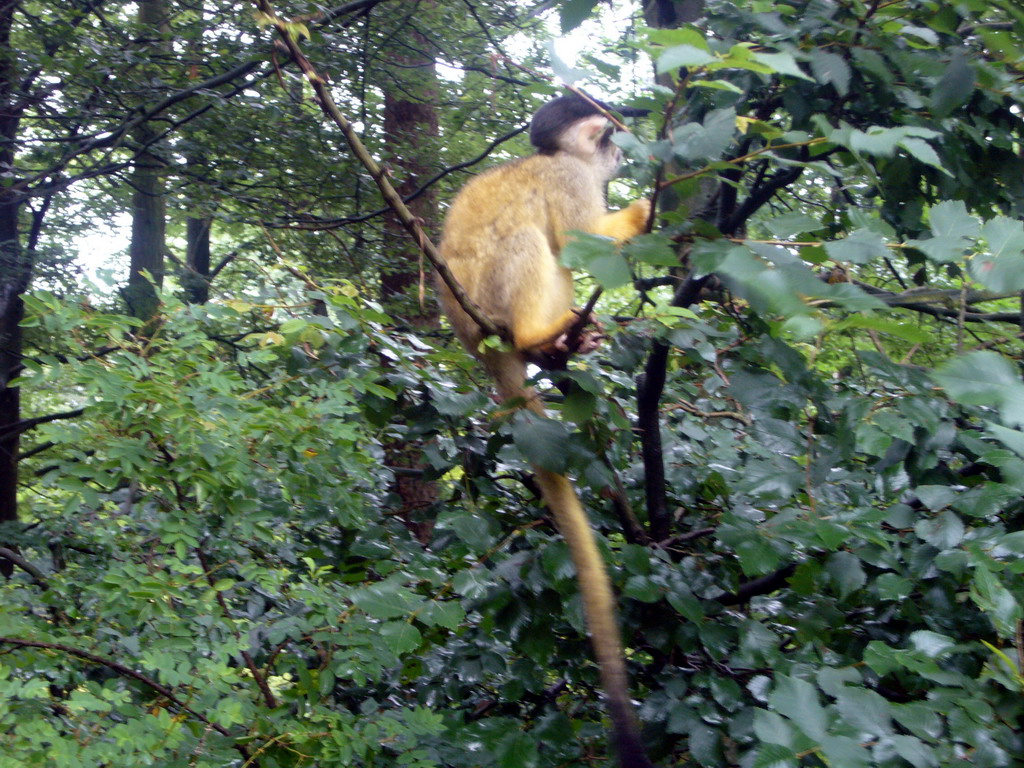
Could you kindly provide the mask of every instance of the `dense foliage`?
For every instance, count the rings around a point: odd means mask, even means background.
[[[227,2],[169,2],[173,45],[151,45],[128,3],[81,0],[63,5],[24,1],[0,13],[19,61],[4,53],[0,95],[23,119],[0,124],[11,162],[0,204],[4,267],[0,305],[23,294],[22,347],[0,322],[8,393],[21,391],[21,413],[0,397],[0,440],[19,436],[17,514],[0,524],[0,716],[0,768],[28,766],[565,766],[609,764],[603,712],[568,551],[541,506],[527,467],[535,462],[575,477],[614,578],[643,735],[655,763],[754,768],[1015,766],[1024,754],[1024,386],[1020,367],[1024,298],[1024,14],[1012,0],[830,0],[614,3],[351,2],[325,11],[300,2],[277,9],[376,155],[414,154],[443,197],[465,178],[461,163],[525,151],[513,132],[553,87],[540,78],[549,23],[613,38],[587,51],[583,73],[554,58],[559,77],[650,112],[617,138],[629,161],[611,202],[645,194],[660,204],[655,230],[622,249],[582,235],[564,256],[580,270],[580,303],[598,285],[608,343],[572,365],[560,393],[541,375],[554,419],[505,412],[488,398],[486,378],[445,329],[424,325],[411,307],[376,295],[387,268],[409,270],[370,181],[323,118],[262,18]],[[169,253],[175,254],[155,317],[134,317],[121,296],[80,290],[71,267],[72,243],[131,207],[127,172],[156,146],[161,154]],[[381,124],[399,94],[437,107],[436,133],[404,147]],[[214,273],[184,263],[189,220],[211,221]],[[409,85],[415,56],[451,67],[450,75]],[[188,290],[197,274],[210,286],[208,302]],[[140,147],[139,120],[163,132]]]

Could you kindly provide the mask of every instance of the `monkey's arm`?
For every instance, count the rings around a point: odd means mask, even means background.
[[[650,212],[650,201],[646,199],[638,199],[625,208],[615,212],[606,213],[597,220],[589,230],[593,233],[613,238],[616,242],[620,243],[646,231],[647,223]]]

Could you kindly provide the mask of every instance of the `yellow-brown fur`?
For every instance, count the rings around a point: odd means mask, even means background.
[[[643,199],[620,211],[608,213],[602,189],[619,164],[619,152],[608,140],[606,119],[583,106],[569,103],[566,125],[559,125],[559,99],[546,106],[545,138],[541,153],[499,166],[469,181],[456,198],[447,214],[440,251],[458,282],[488,318],[511,331],[514,350],[479,350],[483,332],[461,308],[448,289],[438,280],[441,303],[461,342],[484,362],[503,400],[524,399],[526,406],[541,416],[545,412],[531,389],[525,386],[527,363],[553,350],[568,352],[566,333],[576,320],[572,274],[557,261],[570,229],[605,235],[620,242],[644,231],[650,208]],[[619,760],[625,768],[649,768],[634,720],[612,588],[586,514],[569,479],[540,467],[533,467],[537,482],[559,529],[568,544],[576,570],[587,621],[618,746]]]

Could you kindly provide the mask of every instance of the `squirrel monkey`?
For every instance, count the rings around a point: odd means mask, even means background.
[[[561,96],[541,107],[531,122],[530,139],[538,154],[501,165],[472,179],[459,193],[447,213],[440,251],[467,296],[495,323],[510,329],[514,350],[478,349],[484,333],[464,311],[441,280],[437,281],[441,303],[461,342],[482,360],[503,400],[523,399],[528,408],[541,416],[545,412],[534,392],[525,385],[527,365],[594,349],[599,337],[594,331],[570,339],[569,329],[577,323],[572,274],[557,261],[570,229],[606,235],[620,242],[645,231],[650,210],[649,200],[637,200],[621,211],[607,212],[603,187],[618,169],[622,154],[612,142],[608,119],[592,104],[577,96]],[[587,623],[623,768],[650,768],[635,722],[611,584],[586,514],[568,477],[534,466],[536,481],[569,548],[576,571]]]

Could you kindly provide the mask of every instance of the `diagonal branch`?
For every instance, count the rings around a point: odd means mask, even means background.
[[[341,129],[352,152],[373,178],[384,199],[395,213],[399,221],[409,233],[467,315],[472,318],[486,335],[495,335],[506,341],[511,341],[510,330],[499,326],[483,314],[479,307],[471,301],[457,281],[438,250],[423,231],[421,221],[411,213],[387,179],[385,170],[377,163],[363,144],[352,125],[335,104],[325,80],[315,69],[300,49],[292,29],[288,23],[278,18],[268,0],[256,0],[257,8],[275,28],[290,54],[313,88],[323,112]]]
[[[62,412],[23,420],[19,422],[0,428],[0,439],[8,437],[15,434],[21,434],[43,424],[59,420],[75,418],[84,414],[84,408],[79,408],[70,411]]]

